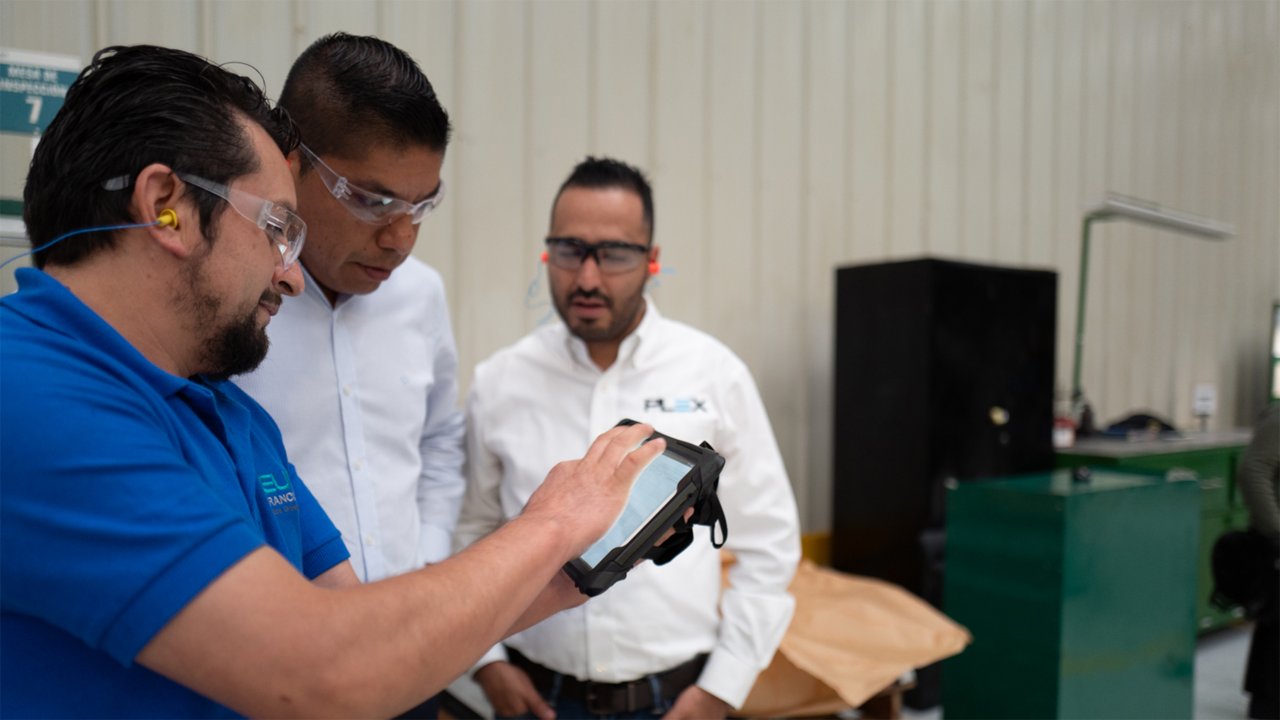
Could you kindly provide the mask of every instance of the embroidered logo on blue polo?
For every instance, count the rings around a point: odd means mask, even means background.
[[[644,403],[644,411],[656,411],[666,413],[681,413],[708,412],[706,399],[693,397],[685,397],[665,398],[660,397],[656,398],[645,398]]]
[[[280,470],[281,479],[277,479],[276,475],[272,473],[262,474],[257,478],[269,504],[272,508],[274,514],[278,515],[285,512],[294,512],[298,510],[296,499],[296,494],[292,489],[292,483],[287,470]]]

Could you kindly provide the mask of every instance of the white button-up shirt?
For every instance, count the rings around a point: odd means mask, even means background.
[[[457,358],[442,281],[437,271],[410,257],[374,293],[339,297],[334,307],[308,274],[303,295],[286,299],[268,327],[271,347],[265,362],[255,371],[234,381],[263,405],[280,425],[288,453],[300,476],[341,531],[355,571],[366,582],[413,570],[448,556],[452,531],[464,486],[462,473],[464,417],[457,405]]]
[[[731,587],[720,597],[720,559],[703,526],[696,527],[692,545],[668,565],[640,564],[621,582],[582,606],[559,613],[507,641],[539,664],[586,681],[623,682],[672,668],[705,651],[711,655],[697,685],[723,700],[740,707],[760,671],[768,664],[789,623],[795,604],[787,589],[799,558],[798,520],[793,494],[761,399],[745,364],[718,340],[685,325],[661,317],[649,299],[640,327],[622,342],[616,363],[603,372],[591,361],[585,344],[557,320],[479,364],[468,402],[468,486],[455,537],[455,547],[465,547],[518,513],[555,463],[582,456],[593,439],[625,417],[649,423],[663,433],[694,443],[706,440],[727,459],[717,490],[727,519],[728,543],[738,560],[730,572]],[[499,645],[476,666],[506,657]]]

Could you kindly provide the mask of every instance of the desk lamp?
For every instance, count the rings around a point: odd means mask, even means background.
[[[1164,208],[1154,203],[1108,192],[1104,202],[1085,213],[1083,220],[1072,377],[1071,403],[1073,415],[1078,419],[1080,436],[1094,433],[1092,410],[1085,399],[1081,384],[1081,363],[1084,333],[1086,291],[1091,227],[1094,222],[1118,219],[1126,219],[1206,239],[1219,240],[1231,237],[1236,233],[1232,225]]]

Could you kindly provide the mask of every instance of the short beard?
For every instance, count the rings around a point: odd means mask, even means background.
[[[265,358],[269,348],[269,339],[264,328],[257,328],[256,309],[240,319],[225,326],[212,338],[206,342],[204,350],[204,361],[212,370],[205,373],[213,380],[224,380],[230,377],[249,372],[257,368]]]
[[[201,351],[199,366],[203,374],[214,380],[221,380],[255,370],[265,358],[269,347],[269,340],[264,328],[257,327],[256,305],[240,317],[218,326],[219,315],[225,302],[206,289],[203,274],[204,258],[184,269],[184,280],[189,292],[178,298],[178,304],[188,310],[192,319],[192,331],[199,333],[213,332],[213,336],[206,336]],[[262,294],[262,300],[268,300],[277,295],[269,289]]]
[[[561,318],[572,334],[585,342],[605,342],[623,339],[632,328],[644,307],[643,294],[638,295],[628,307],[621,307],[610,298],[595,290],[588,292],[579,290],[570,293],[563,305],[556,303],[557,310]],[[604,302],[613,315],[612,320],[608,325],[600,326],[575,326],[570,324],[568,316],[568,307],[575,297],[599,299]]]

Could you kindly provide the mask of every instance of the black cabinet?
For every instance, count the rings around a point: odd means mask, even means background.
[[[832,565],[839,570],[890,580],[941,608],[945,537],[945,489],[947,482],[1048,470],[1054,466],[1052,438],[1057,278],[1055,272],[983,265],[929,258],[838,268],[836,294]],[[937,704],[927,693],[930,680],[921,677],[918,708]]]

